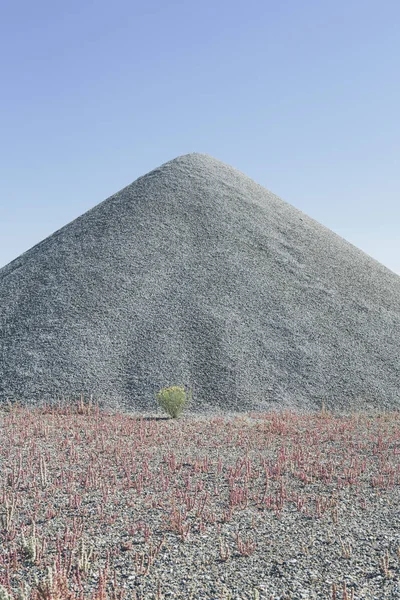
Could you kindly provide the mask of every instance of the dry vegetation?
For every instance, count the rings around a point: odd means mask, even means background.
[[[340,491],[346,490],[356,511],[377,510],[369,505],[372,491],[378,502],[398,488],[400,475],[400,414],[332,416],[325,411],[309,415],[298,415],[289,412],[201,418],[187,415],[178,420],[152,416],[110,414],[82,402],[76,407],[44,407],[33,410],[17,406],[0,415],[0,598],[10,600],[115,600],[134,598],[164,598],[162,571],[172,566],[167,556],[179,547],[188,548],[206,535],[215,548],[213,556],[203,557],[210,570],[213,563],[226,564],[249,560],[264,548],[266,540],[258,534],[260,523],[266,519],[283,520],[293,511],[314,522],[329,521],[333,527],[339,526],[344,509]],[[400,554],[381,550],[370,560],[384,579],[399,578]],[[354,543],[338,535],[332,542],[332,552],[339,552],[343,561],[343,574],[351,569],[351,561],[358,552]],[[325,582],[326,600],[356,598],[344,575],[342,580]],[[152,582],[152,594],[142,595],[140,581]],[[260,599],[260,590],[253,588],[241,597]],[[201,590],[194,587],[189,596],[195,600],[203,598]],[[221,598],[229,598],[229,589],[219,581]],[[135,577],[137,590],[127,589],[128,582]],[[306,554],[311,550],[303,545],[298,551]],[[126,572],[127,563],[131,566],[131,578]]]

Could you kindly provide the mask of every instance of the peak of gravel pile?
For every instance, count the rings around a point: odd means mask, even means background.
[[[205,154],[188,154],[162,165],[79,217],[0,270],[0,403],[12,399],[37,404],[88,395],[105,407],[142,411],[155,410],[154,393],[164,386],[182,384],[193,388],[193,412],[268,410],[272,408],[319,409],[323,400],[327,408],[340,410],[395,409],[400,406],[400,278],[372,258],[236,170]]]

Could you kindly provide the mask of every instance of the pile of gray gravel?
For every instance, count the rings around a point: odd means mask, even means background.
[[[400,404],[400,278],[372,258],[236,170],[205,154],[188,154],[162,165],[79,217],[0,270],[0,403],[16,399],[27,405],[75,399],[83,393],[106,407],[148,412],[155,408],[154,393],[164,386],[182,384],[193,388],[193,410],[203,413],[290,408],[301,411],[319,409],[323,400],[329,410],[397,409]]]

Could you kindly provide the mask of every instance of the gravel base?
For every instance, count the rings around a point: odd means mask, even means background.
[[[110,599],[115,569],[116,590],[128,598],[158,598],[195,599],[334,599],[333,585],[337,585],[337,598],[382,600],[400,598],[400,461],[400,415],[302,415],[293,413],[200,415],[187,414],[178,420],[165,419],[158,412],[145,415],[115,414],[87,417],[80,415],[42,415],[37,418],[18,415],[1,417],[3,443],[0,453],[0,475],[6,495],[12,491],[6,476],[21,450],[24,466],[31,453],[34,465],[40,455],[45,456],[49,480],[44,489],[35,492],[33,479],[17,486],[16,539],[8,542],[0,535],[0,582],[5,573],[5,552],[21,543],[21,527],[28,538],[32,530],[31,512],[37,504],[36,535],[49,541],[43,562],[51,565],[56,554],[55,539],[64,535],[66,525],[81,531],[87,547],[95,550],[87,577],[81,576],[86,599],[98,589],[99,571],[109,559],[109,587]],[[35,574],[43,579],[46,570],[21,557],[22,563],[11,579],[14,592],[22,581],[32,584]],[[172,528],[170,518],[173,502],[184,515],[188,480],[190,484],[189,498],[196,499],[183,522],[192,526],[187,537]],[[147,575],[140,572],[140,556],[163,543]],[[84,489],[83,481],[91,464],[92,473],[102,473],[102,482]],[[237,535],[256,544],[249,556],[240,554]],[[54,486],[63,463],[65,477],[70,476],[71,494],[62,486]],[[63,560],[67,562],[73,544],[68,536],[62,541]],[[131,475],[132,487],[126,489],[128,478],[121,465],[136,465],[136,473]],[[79,507],[68,506],[69,497],[76,493],[83,499]],[[47,509],[61,510],[59,516],[45,518]],[[237,503],[228,517],[230,500],[236,495]],[[229,556],[221,557],[221,541],[224,553],[229,548]],[[151,533],[146,543],[144,537],[147,526]],[[207,492],[206,504],[201,515],[201,506]],[[135,485],[143,476],[141,491]],[[105,487],[110,487],[107,499],[103,496]]]

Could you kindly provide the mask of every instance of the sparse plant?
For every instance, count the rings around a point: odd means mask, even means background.
[[[85,543],[83,539],[81,539],[80,544],[79,551],[79,555],[77,561],[77,566],[80,571],[86,574],[89,572],[91,565],[91,559],[93,555],[93,548],[89,548],[89,552],[86,548]]]
[[[349,542],[344,542],[341,538],[340,540],[341,544],[342,556],[347,559],[348,559],[351,557],[352,553],[352,548]]]
[[[237,547],[240,554],[240,555],[245,556],[251,556],[254,552],[256,548],[256,542],[250,538],[246,540],[243,540],[240,536],[238,530],[236,536]]]
[[[228,545],[223,543],[222,538],[220,538],[219,543],[220,541],[219,551],[220,555],[220,559],[225,562],[226,561],[230,558],[230,552],[229,547]]]
[[[4,501],[4,507],[0,513],[0,527],[7,532],[10,532],[13,526],[13,522],[15,517],[16,500],[16,496],[11,496],[10,501],[6,495]]]
[[[224,585],[223,585],[222,589],[222,593],[221,600],[232,600],[233,596],[232,592]]]
[[[322,401],[320,415],[320,417],[325,418],[327,418],[326,419],[330,417],[330,413],[329,412],[326,408],[325,402],[323,399]]]
[[[58,571],[55,567],[47,566],[47,574],[41,582],[35,574],[35,580],[37,595],[40,600],[76,600],[73,594],[69,589],[67,577],[63,571]]]
[[[343,600],[354,600],[354,588],[351,588],[350,591],[350,596],[347,592],[347,587],[346,582],[343,582]]]
[[[12,596],[9,594],[7,590],[4,586],[0,585],[0,600],[12,600]]]
[[[173,418],[178,418],[184,409],[190,401],[192,397],[192,393],[191,389],[188,394],[183,386],[172,386],[163,388],[155,395],[159,406],[169,414]]]
[[[33,564],[36,562],[37,554],[37,546],[36,529],[36,525],[33,521],[32,534],[27,540],[23,532],[22,533],[22,539],[21,546],[27,560]]]
[[[18,592],[17,593],[16,600],[29,600],[31,597],[31,588],[25,581],[22,585],[22,590],[20,586],[20,588]]]
[[[0,410],[5,413],[15,413],[22,409],[22,405],[20,401],[15,399],[7,399],[6,402],[0,405]]]
[[[385,556],[381,558],[380,566],[383,573],[386,578],[390,578],[392,577],[392,573],[389,569],[390,559],[388,550],[386,550]]]
[[[93,408],[91,398],[89,401],[85,401],[84,396],[82,393],[78,404],[76,410],[77,414],[81,415],[90,416],[92,412],[92,408]]]

